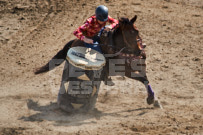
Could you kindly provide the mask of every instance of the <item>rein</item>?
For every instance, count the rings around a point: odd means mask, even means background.
[[[117,52],[113,54],[104,54],[105,57],[114,57],[119,55],[126,47],[124,47],[120,49],[119,47],[120,50]],[[98,44],[94,44],[92,45],[105,46],[109,46],[114,48],[119,48],[117,47],[112,45]]]
[[[128,47],[123,47],[123,48],[108,44],[94,44],[92,45],[104,46],[113,47],[111,48],[119,49],[119,51],[113,54],[104,54],[105,57],[114,57],[120,55],[118,54],[122,54],[121,53],[124,49],[128,48],[133,49],[129,46],[131,46],[129,42],[128,42],[124,33],[122,29],[122,35],[124,42],[127,46]],[[136,39],[136,43],[142,40],[139,38],[140,39]]]

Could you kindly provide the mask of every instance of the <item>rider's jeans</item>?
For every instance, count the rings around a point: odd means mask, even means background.
[[[102,33],[105,28],[106,27],[103,27],[98,34],[99,35],[97,35],[92,38],[94,42],[94,44],[91,44],[85,43],[85,45],[87,48],[91,48],[101,53],[102,53],[101,46],[99,45],[95,45],[100,43],[99,39],[100,40],[101,33]]]

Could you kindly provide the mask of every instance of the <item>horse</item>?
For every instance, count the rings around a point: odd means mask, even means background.
[[[74,66],[66,59],[68,50],[73,47],[84,46],[84,42],[78,39],[71,40],[45,65],[39,68],[35,72],[35,74],[39,74],[50,71],[61,64],[66,60],[65,66],[63,72],[62,79],[57,101],[58,104],[61,109],[67,112],[88,111],[94,109],[100,86],[102,80],[105,80],[109,76],[114,76],[118,75],[125,76],[132,79],[137,80],[144,84],[146,88],[148,96],[147,97],[147,104],[149,105],[153,104],[155,108],[156,107],[162,108],[158,100],[155,96],[155,94],[150,85],[146,73],[146,55],[144,50],[145,46],[142,42],[142,40],[139,35],[139,31],[134,23],[137,18],[136,14],[132,19],[124,18],[120,18],[118,24],[115,29],[108,32],[105,31],[101,32],[99,45],[101,48],[106,60],[106,65],[102,69],[98,70],[82,70],[79,68]],[[115,72],[115,64],[123,65],[124,72]],[[68,88],[64,86],[69,82]],[[88,91],[84,91],[84,87]],[[76,91],[72,90],[76,87]],[[81,72],[75,72],[79,70]]]

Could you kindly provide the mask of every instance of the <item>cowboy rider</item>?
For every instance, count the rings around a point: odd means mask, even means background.
[[[97,7],[95,11],[95,14],[90,17],[86,20],[84,24],[77,28],[73,33],[76,37],[84,42],[86,47],[91,48],[97,51],[102,53],[100,46],[96,46],[92,44],[94,44],[94,42],[99,42],[99,40],[98,33],[102,30],[100,29],[104,28],[105,31],[109,31],[117,26],[118,22],[119,21],[113,18],[108,15],[108,9],[106,6],[102,5],[101,5]],[[114,85],[114,84],[111,79],[112,78],[107,78],[107,81],[104,81],[106,82],[108,81],[109,82],[105,85]],[[111,24],[112,25],[104,26],[106,25],[107,22]],[[104,27],[105,26],[105,28]]]

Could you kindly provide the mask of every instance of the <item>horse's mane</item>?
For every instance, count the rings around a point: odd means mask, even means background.
[[[130,24],[131,23],[128,18],[127,18],[121,17],[123,18],[119,18],[119,22],[116,27],[115,26],[114,32],[116,32],[120,31],[121,24],[124,25]]]
[[[123,17],[119,19],[119,23],[125,24],[129,24],[130,22],[128,18],[125,18]]]

